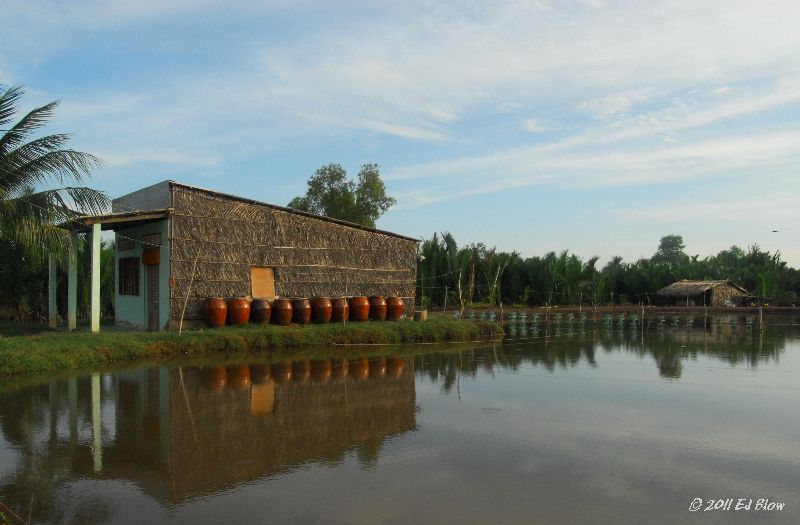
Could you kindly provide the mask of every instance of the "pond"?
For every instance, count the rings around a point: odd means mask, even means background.
[[[264,361],[183,363],[105,371],[0,387],[0,501],[32,523],[167,523],[291,522],[360,523],[676,523],[798,523],[800,510],[800,322],[796,317],[770,318],[761,330],[757,323],[731,316],[707,321],[672,318],[645,324],[609,319],[595,323],[574,320],[545,323],[515,320],[503,342],[421,346],[348,348],[347,359],[316,359],[269,363]]]

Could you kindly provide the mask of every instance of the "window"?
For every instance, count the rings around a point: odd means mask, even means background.
[[[140,269],[140,265],[138,257],[119,258],[119,294],[124,295],[139,296]]]
[[[273,268],[263,267],[251,267],[251,296],[254,298],[266,298],[273,299],[276,297],[275,290],[275,285],[274,272]]]

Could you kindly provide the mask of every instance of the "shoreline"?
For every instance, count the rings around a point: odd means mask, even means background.
[[[214,353],[236,353],[269,354],[291,349],[316,348],[332,357],[338,356],[353,345],[385,345],[488,340],[504,334],[501,325],[492,321],[437,318],[424,322],[411,321],[279,326],[271,325],[232,327],[186,331],[181,334],[174,332],[123,332],[107,331],[98,333],[46,331],[35,335],[25,335],[0,338],[0,377],[9,377],[91,369],[111,364],[140,360],[192,356]]]

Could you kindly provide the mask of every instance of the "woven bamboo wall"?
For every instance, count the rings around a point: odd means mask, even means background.
[[[170,298],[170,319],[179,319],[191,284],[184,320],[201,319],[203,302],[206,297],[218,296],[223,297],[250,296],[250,268],[256,265],[275,268],[276,293],[282,297],[334,297],[360,295],[400,296],[404,298],[407,315],[412,315],[415,291],[417,243],[412,240],[360,229],[276,209],[269,206],[241,201],[204,191],[175,185],[173,189],[172,200],[173,213],[170,228],[171,248],[170,252],[171,274],[174,281]]]

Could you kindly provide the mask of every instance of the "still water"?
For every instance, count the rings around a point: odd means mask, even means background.
[[[701,325],[669,321],[641,327],[627,323],[513,325],[503,343],[391,348],[349,348],[347,360],[304,360],[270,363],[261,362],[178,363],[0,386],[0,500],[33,523],[630,523],[798,523],[800,515],[800,331],[797,318],[771,319],[765,330],[735,319]],[[783,510],[755,510],[760,500],[784,504]],[[702,500],[698,512],[688,510],[697,497]],[[751,500],[750,510],[734,508]]]

